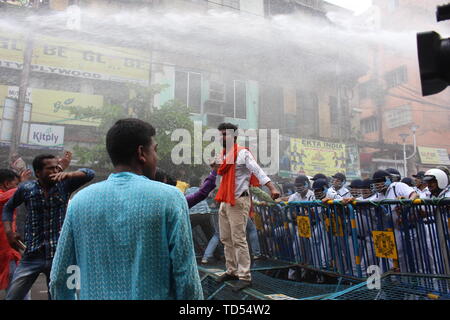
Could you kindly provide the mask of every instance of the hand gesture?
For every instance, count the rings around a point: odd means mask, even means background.
[[[67,169],[69,166],[72,159],[72,153],[69,151],[65,151],[64,154],[63,158],[60,158],[58,161],[58,163],[61,167],[63,171]]]
[[[217,171],[219,169],[220,165],[216,160],[217,159],[212,159],[210,162],[210,166],[212,170]]]
[[[59,182],[72,177],[72,172],[61,172],[53,174],[52,174],[49,176],[53,181],[58,182]]]
[[[20,174],[20,182],[24,182],[30,180],[31,178],[31,173],[32,173],[30,169],[25,169],[27,170],[23,170]]]

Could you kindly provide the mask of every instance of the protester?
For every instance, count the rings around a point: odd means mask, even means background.
[[[251,208],[247,221],[246,232],[252,255],[252,260],[258,260],[264,258],[261,254],[259,239],[255,223],[253,221],[255,213]],[[220,237],[218,217],[217,213],[214,213],[211,220],[211,224],[214,229],[214,233],[209,242],[202,258],[201,263],[203,264],[207,264],[215,262],[213,255],[214,252],[219,243]],[[274,200],[264,191],[257,187],[249,187],[251,195],[257,198],[261,201],[267,202],[274,203]]]
[[[52,268],[50,289],[54,299],[75,299],[76,287],[67,287],[69,265],[77,265],[79,269],[79,299],[203,299],[203,294],[196,264],[189,218],[188,206],[184,195],[176,188],[153,180],[155,175],[157,158],[157,145],[154,139],[155,129],[149,124],[138,119],[123,119],[118,121],[109,129],[106,139],[106,147],[115,171],[104,181],[90,186],[77,193],[69,206]]]
[[[70,194],[94,178],[94,171],[84,168],[74,172],[60,172],[58,165],[58,159],[52,154],[43,154],[34,158],[33,167],[37,180],[29,181],[20,185],[14,195],[4,206],[2,218],[7,236],[11,247],[25,249],[22,259],[14,274],[12,282],[6,296],[6,300],[22,300],[30,289],[39,274],[44,273],[49,284],[50,270],[56,249],[60,233],[66,214],[66,209]],[[27,209],[25,229],[25,247],[21,244],[19,235],[13,231],[12,225],[14,209],[24,202]]]
[[[249,250],[246,238],[246,226],[251,204],[251,198],[248,190],[251,185],[254,186],[259,183],[268,187],[271,193],[272,198],[275,199],[279,197],[279,192],[259,166],[249,151],[236,143],[238,126],[228,123],[222,123],[217,127],[222,136],[223,151],[221,157],[222,163],[218,171],[222,178],[219,189],[215,199],[221,203],[219,211],[219,227],[221,240],[225,247],[226,271],[217,281],[222,282],[228,280],[239,280],[233,290],[237,291],[245,288],[251,285],[250,260]]]
[[[0,290],[8,290],[12,277],[21,258],[20,248],[12,248],[9,243],[4,229],[3,222],[0,220]],[[0,169],[0,219],[1,219],[3,208],[6,202],[13,196],[17,189],[18,183],[26,181],[30,178],[31,172],[30,170],[23,170],[20,176],[12,170],[6,169]],[[14,212],[12,226],[12,231],[16,233],[16,209]]]

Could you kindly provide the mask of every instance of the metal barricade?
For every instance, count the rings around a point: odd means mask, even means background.
[[[392,270],[409,273],[426,274],[450,274],[449,262],[450,232],[450,198],[439,200],[387,200],[379,202],[358,201],[345,205],[340,201],[331,201],[325,204],[320,201],[298,202],[285,203],[281,205],[263,206],[256,205],[256,223],[260,240],[262,253],[268,257],[306,265],[319,269],[336,272],[343,275],[364,278],[370,275],[367,270],[369,266],[378,266],[383,273]]]

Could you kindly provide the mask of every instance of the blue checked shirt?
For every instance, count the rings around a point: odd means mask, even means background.
[[[5,205],[3,210],[2,221],[13,221],[13,210],[24,202],[27,210],[25,225],[25,236],[26,254],[44,250],[47,259],[52,259],[55,253],[58,240],[65,216],[68,201],[72,192],[73,192],[94,178],[95,172],[89,168],[78,169],[86,174],[84,177],[67,179],[57,183],[49,190],[47,200],[45,197],[43,189],[37,180],[27,182],[20,185],[14,195]]]

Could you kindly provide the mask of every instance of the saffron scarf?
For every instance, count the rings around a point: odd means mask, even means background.
[[[218,202],[223,202],[231,204],[233,207],[235,204],[235,184],[236,162],[237,156],[240,151],[244,149],[249,149],[234,144],[233,148],[227,153],[225,157],[225,161],[221,164],[218,170],[218,174],[222,176],[221,183],[215,199]],[[250,186],[259,186],[259,182],[254,174],[252,174],[250,180]],[[223,158],[227,150],[223,149],[222,154],[222,158]]]

